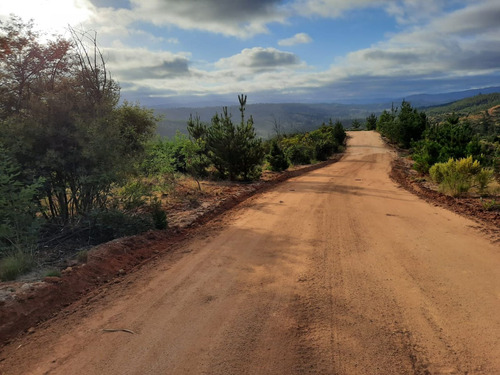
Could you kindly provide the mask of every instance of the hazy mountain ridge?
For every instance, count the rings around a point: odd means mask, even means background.
[[[392,105],[399,106],[403,99],[411,103],[413,107],[421,108],[426,111],[435,111],[436,107],[480,94],[496,93],[500,92],[500,87],[489,87],[485,88],[456,92],[436,94],[420,94],[383,102],[368,104],[350,104],[328,103],[309,104],[299,103],[269,103],[247,104],[246,109],[247,119],[251,114],[254,119],[254,125],[259,136],[266,138],[272,135],[275,123],[280,124],[283,131],[288,132],[305,131],[317,128],[321,123],[326,122],[330,119],[341,121],[348,128],[354,119],[363,120],[372,113],[379,114],[385,109],[390,109]],[[163,118],[157,130],[160,135],[172,137],[178,131],[186,134],[186,125],[190,115],[198,115],[203,122],[209,122],[216,113],[221,113],[222,106],[168,108],[158,105],[151,108]],[[229,111],[233,116],[235,121],[239,121],[240,114],[237,104],[228,107]]]

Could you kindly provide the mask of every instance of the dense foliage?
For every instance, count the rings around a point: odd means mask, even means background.
[[[365,122],[366,130],[369,130],[367,131],[375,130],[377,125],[377,117],[376,115],[372,113],[371,115],[366,118],[366,124]]]
[[[480,192],[483,192],[487,186],[491,181],[493,177],[492,169],[482,168],[479,161],[473,160],[472,156],[458,160],[451,158],[446,163],[436,163],[431,167],[429,172],[432,180],[439,184],[441,190],[454,196],[467,192],[473,187],[477,187]]]
[[[442,122],[439,117],[432,117],[433,123],[427,118],[426,114],[411,107],[410,103],[403,101],[400,108],[392,108],[390,112],[386,110],[381,114],[376,122],[377,130],[392,142],[404,148],[410,149],[411,154],[414,161],[414,168],[421,173],[431,173],[431,178],[440,184],[442,190],[454,195],[468,191],[474,186],[482,195],[487,185],[491,182],[494,171],[499,172],[500,140],[500,126],[495,108],[482,112],[479,116],[462,118],[454,113],[447,116]],[[463,105],[489,105],[497,100],[497,94],[485,96],[478,96],[461,101],[456,105],[449,105],[444,108],[457,108]],[[371,127],[376,116],[372,115],[367,120],[367,130]],[[488,168],[479,168],[480,163]]]
[[[442,123],[429,126],[423,134],[423,139],[414,142],[413,147],[413,158],[415,161],[415,169],[420,172],[426,173],[432,165],[438,162],[445,162],[452,158],[459,159],[470,155],[478,159],[481,155],[481,147],[476,133],[468,121],[460,122],[458,117],[452,116]]]
[[[192,115],[188,123],[188,132],[196,146],[193,155],[193,161],[199,160],[203,154],[217,171],[220,178],[228,178],[232,180],[242,180],[246,181],[260,178],[262,163],[264,159],[264,151],[261,139],[257,137],[252,116],[245,122],[245,115],[246,95],[239,96],[241,117],[240,123],[235,125],[232,120],[232,116],[228,112],[227,106],[223,108],[222,114],[214,114],[210,125],[201,123],[197,117],[193,120]],[[199,176],[203,162],[191,167]]]
[[[440,120],[444,119],[452,113],[455,113],[464,117],[470,114],[477,114],[488,110],[493,107],[500,105],[500,93],[492,93],[490,94],[480,94],[444,105],[426,108],[425,111],[428,115]]]
[[[392,142],[406,148],[410,146],[411,142],[419,140],[427,127],[428,121],[425,113],[421,112],[419,114],[418,110],[413,108],[409,102],[403,101],[399,109],[392,107],[391,112],[385,110],[379,117],[377,123],[377,130]]]
[[[342,124],[339,120],[334,123],[330,120],[328,125],[324,124],[316,130],[305,133],[299,133],[281,137],[275,141],[286,156],[289,163],[295,165],[308,164],[315,160],[320,161],[326,160],[334,153],[339,151],[340,147],[344,144],[346,137],[346,133]]]
[[[67,226],[82,222],[82,218],[107,210],[116,203],[110,199],[113,191],[135,173],[134,167],[144,154],[146,141],[154,134],[157,119],[150,110],[125,102],[119,106],[119,86],[110,76],[94,37],[71,29],[72,39],[58,37],[48,39],[35,30],[32,22],[26,23],[14,16],[0,25],[0,166],[2,170],[0,208],[2,215],[0,246],[10,243],[10,248],[28,247],[28,233],[31,241],[36,224],[42,219],[47,223]]]

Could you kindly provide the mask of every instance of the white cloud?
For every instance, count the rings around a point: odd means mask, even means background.
[[[292,5],[297,15],[304,16],[318,16],[328,18],[337,18],[341,16],[346,12],[350,10],[357,9],[377,7],[378,6],[385,3],[387,1],[375,0],[296,0]]]
[[[124,93],[135,91],[157,96],[194,95],[224,95],[238,92],[300,95],[298,93],[327,97],[367,94],[378,95],[386,89],[394,93],[423,90],[427,87],[445,87],[451,91],[458,83],[479,85],[487,81],[488,74],[495,73],[498,77],[500,56],[500,24],[495,20],[500,19],[499,1],[484,1],[445,12],[445,1],[419,2],[415,0],[394,1],[299,0],[294,3],[295,11],[307,16],[338,17],[353,9],[378,6],[385,10],[400,23],[400,31],[367,48],[349,53],[335,62],[329,69],[321,72],[315,71],[293,53],[265,47],[247,48],[232,56],[220,58],[216,63],[205,62],[204,69],[195,69],[191,64],[189,55],[135,50],[118,53],[120,62],[114,60],[110,67],[114,73],[117,68],[119,81],[124,83]],[[180,17],[176,20],[163,16],[161,4],[154,0],[150,8],[138,6],[141,11],[139,18],[144,19],[156,9],[157,14],[153,21],[163,25],[183,23],[182,28],[194,28],[241,37],[267,31],[267,23],[276,20],[285,21],[289,13],[278,14],[280,9],[277,1],[261,1],[251,14],[238,14],[236,8],[230,8],[227,15],[218,15],[221,5],[210,2],[215,8],[208,12],[203,6],[191,16],[193,2],[166,3],[172,5],[172,14]],[[300,33],[291,38],[279,41],[279,45],[292,45],[300,41],[309,42],[307,34]],[[125,25],[133,14],[123,11],[118,19]],[[453,1],[456,7],[463,1]],[[425,8],[418,13],[418,6]],[[204,11],[207,17],[200,18]],[[249,2],[242,1],[247,7]]]
[[[285,10],[280,4],[281,0],[206,0],[202,1],[192,0],[151,0],[147,1],[137,0],[131,0],[134,15],[139,19],[159,25],[174,25],[182,29],[197,29],[245,39],[255,35],[268,32],[267,24],[274,22],[284,22],[287,17]]]
[[[479,81],[489,73],[499,74],[500,48],[500,2],[496,0],[296,0],[286,3],[279,0],[170,0],[130,1],[131,9],[96,8],[86,0],[66,0],[72,4],[80,4],[86,11],[79,15],[87,28],[99,31],[98,38],[108,59],[108,67],[123,87],[123,93],[138,91],[152,95],[196,95],[227,94],[244,91],[287,93],[307,92],[347,94],[349,89],[374,92],[388,88],[402,90],[413,81],[414,87],[422,87],[425,82],[445,83],[473,76]],[[242,49],[240,53],[213,61],[205,61],[201,70],[199,59],[192,63],[190,54],[151,50],[147,46],[179,48],[179,40],[140,29],[144,24],[159,26],[163,31],[172,26],[184,29],[194,29],[244,39],[269,32],[269,25],[274,22],[285,23],[293,17],[311,17],[334,18],[343,16],[349,12],[367,8],[383,9],[399,23],[399,31],[364,49],[352,52],[337,60],[329,69],[319,72],[302,62],[299,55],[273,48],[257,47]],[[307,33],[298,33],[292,37],[278,41],[279,46],[290,46],[313,41]],[[142,48],[126,47],[122,41],[134,41],[137,46],[137,39],[144,44]],[[0,4],[23,4],[26,0]]]
[[[293,36],[293,37],[285,39],[278,41],[278,44],[282,46],[291,46],[299,44],[304,44],[311,43],[312,39],[308,34],[304,33],[298,33]]]
[[[153,80],[175,79],[182,76],[189,76],[191,73],[189,67],[189,54],[175,54],[165,51],[159,52],[151,51],[145,48],[128,48],[123,46],[102,49],[107,62],[108,67],[112,74],[117,78],[119,82],[125,82]]]
[[[242,68],[257,71],[282,69],[280,68],[297,67],[300,63],[300,59],[295,54],[288,52],[278,50],[274,48],[268,48],[257,47],[243,50],[239,54],[226,58],[221,59],[214,65],[218,68],[225,69],[237,69]]]

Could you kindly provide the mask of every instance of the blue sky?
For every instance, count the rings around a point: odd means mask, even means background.
[[[421,93],[439,93],[500,85],[500,0],[170,0],[17,0],[0,2],[0,19],[5,19],[11,12],[26,19],[33,18],[40,29],[62,31],[68,25],[90,31],[97,31],[98,40],[112,74],[122,87],[122,97],[145,104],[184,105],[217,105],[235,102],[237,93],[248,93],[249,102],[347,102],[360,100],[373,101],[382,98],[396,98]]]

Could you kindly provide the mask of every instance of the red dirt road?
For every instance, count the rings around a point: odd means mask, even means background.
[[[448,211],[428,204],[395,185],[388,176],[393,155],[374,132],[351,133],[347,154],[340,162],[290,180],[246,202],[196,233],[182,244],[114,284],[103,289],[91,299],[79,302],[53,320],[40,325],[34,333],[11,343],[1,352],[0,374],[417,374],[500,374],[500,248],[483,234],[478,224]],[[102,330],[122,328],[135,332],[106,332]]]

